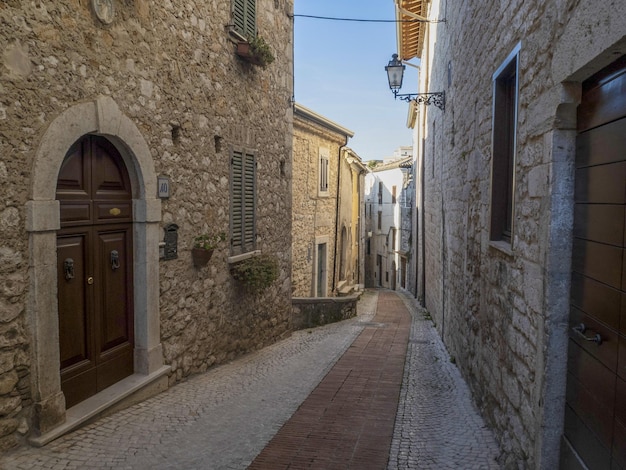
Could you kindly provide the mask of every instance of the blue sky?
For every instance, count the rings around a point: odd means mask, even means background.
[[[397,147],[411,144],[411,131],[405,127],[408,105],[405,101],[395,100],[389,88],[384,67],[396,51],[396,36],[395,23],[373,23],[332,21],[295,17],[295,98],[298,103],[353,131],[356,135],[347,143],[364,161],[391,156]],[[364,19],[395,19],[394,0],[295,0],[295,14]],[[414,92],[417,85],[417,70],[407,66],[401,93]]]

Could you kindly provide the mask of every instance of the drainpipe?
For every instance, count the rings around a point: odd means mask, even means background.
[[[337,182],[336,214],[335,223],[335,235],[334,248],[333,271],[332,291],[335,296],[336,294],[336,270],[337,264],[338,242],[338,229],[340,206],[340,192],[341,170],[341,162],[342,154],[343,150],[347,147],[349,137],[346,135],[345,143],[339,147],[338,155]]]

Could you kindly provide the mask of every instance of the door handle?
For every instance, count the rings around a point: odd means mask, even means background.
[[[586,336],[587,327],[584,323],[580,323],[579,325],[572,328],[575,333],[582,339],[589,342],[595,342],[598,346],[602,344],[602,336],[598,333],[592,336]]]
[[[68,281],[74,278],[74,260],[71,258],[66,258],[64,261],[64,275],[66,280]]]
[[[119,254],[117,250],[112,250],[110,254],[111,269],[114,271],[120,268]]]

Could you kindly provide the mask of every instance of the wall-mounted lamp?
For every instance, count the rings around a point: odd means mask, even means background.
[[[406,67],[398,58],[398,54],[393,54],[392,59],[385,68],[388,75],[389,87],[393,91],[395,99],[400,98],[408,102],[413,101],[427,105],[433,105],[445,111],[445,92],[406,94],[399,94],[398,92],[402,85],[404,71]]]

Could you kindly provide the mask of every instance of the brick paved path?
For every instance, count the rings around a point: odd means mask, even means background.
[[[250,466],[251,470],[306,469],[342,470],[347,469],[384,469],[387,464],[402,380],[411,319],[408,311],[400,298],[394,292],[380,291],[377,314],[333,368]]]

